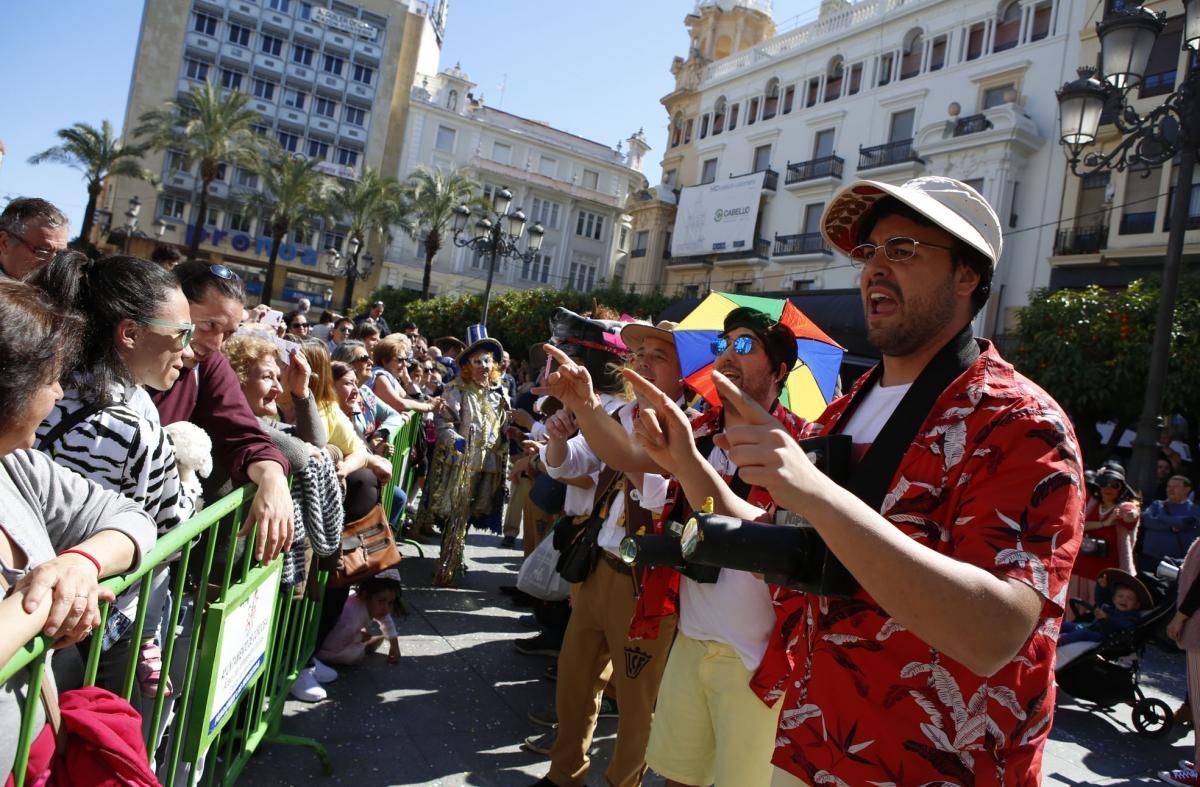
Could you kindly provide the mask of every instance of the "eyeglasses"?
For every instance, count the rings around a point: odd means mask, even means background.
[[[14,233],[5,232],[11,237],[17,240],[28,249],[34,258],[40,261],[48,261],[56,255],[57,251],[54,247],[35,247],[23,237]]]
[[[220,264],[211,264],[208,269],[213,275],[224,280],[240,281],[239,275],[227,266]]]
[[[754,345],[754,341],[753,337],[743,335],[738,337],[731,342],[728,338],[723,337],[715,340],[710,345],[714,358],[722,355],[732,345],[734,352],[738,355],[748,355],[753,351]]]
[[[307,331],[309,327],[309,322],[293,322],[290,326],[291,328],[304,330]]]
[[[896,262],[905,262],[910,260],[914,257],[919,246],[929,246],[949,250],[954,247],[933,243],[918,241],[910,237],[894,237],[886,240],[881,244],[863,243],[850,250],[849,256],[853,264],[860,266],[872,259],[875,255],[877,250],[882,249],[885,257],[889,260]]]
[[[364,362],[368,362],[370,360],[370,356],[365,354],[351,359],[351,364],[356,364]]]
[[[147,326],[164,328],[175,332],[172,336],[175,342],[174,351],[181,351],[187,348],[191,343],[196,327],[194,323],[188,322],[181,322],[153,319],[145,319],[138,321]]]

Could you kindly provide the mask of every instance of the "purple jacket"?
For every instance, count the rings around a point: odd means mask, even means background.
[[[215,457],[219,465],[225,468],[236,487],[248,483],[247,468],[257,461],[271,461],[281,465],[285,474],[290,473],[290,465],[260,426],[244,397],[237,376],[226,358],[221,353],[212,353],[190,370],[185,369],[172,387],[168,391],[152,393],[163,426],[180,421],[190,421],[205,430],[212,440]]]

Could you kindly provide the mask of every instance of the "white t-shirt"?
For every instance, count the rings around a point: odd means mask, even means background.
[[[853,437],[853,462],[860,461],[911,387],[911,383],[884,387],[877,383],[872,386],[839,433]]]
[[[716,583],[699,583],[685,577],[681,577],[679,630],[691,639],[718,641],[733,647],[747,669],[753,672],[760,664],[776,621],[768,585],[751,573],[723,568]],[[732,474],[737,469],[722,449],[714,446],[708,457],[709,463],[722,475]]]

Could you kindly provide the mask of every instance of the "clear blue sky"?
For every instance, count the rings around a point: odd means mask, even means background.
[[[682,21],[694,6],[693,0],[517,0],[505,4],[486,0],[451,0],[442,58],[443,69],[459,61],[490,105],[546,122],[573,133],[611,145],[644,126],[651,148],[646,174],[656,183],[666,135],[666,120],[659,99],[673,88],[669,67],[673,56],[687,54],[687,36]],[[3,24],[12,33],[0,49],[0,139],[8,150],[0,169],[0,207],[15,195],[41,195],[63,208],[77,228],[87,197],[78,172],[58,165],[28,166],[27,158],[56,143],[55,131],[79,121],[97,125],[106,118],[119,130],[123,122],[142,7],[137,0],[58,0],[6,4]],[[775,0],[775,20],[782,27],[813,19],[820,0]]]

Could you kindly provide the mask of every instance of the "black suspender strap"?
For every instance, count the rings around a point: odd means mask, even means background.
[[[878,512],[901,460],[930,414],[937,400],[951,383],[969,368],[979,356],[979,347],[969,324],[935,355],[916,379],[861,460],[852,468],[847,488]],[[839,419],[835,434],[848,423],[852,414],[865,398],[871,387],[877,384],[882,370],[881,364],[873,370],[870,377]]]

